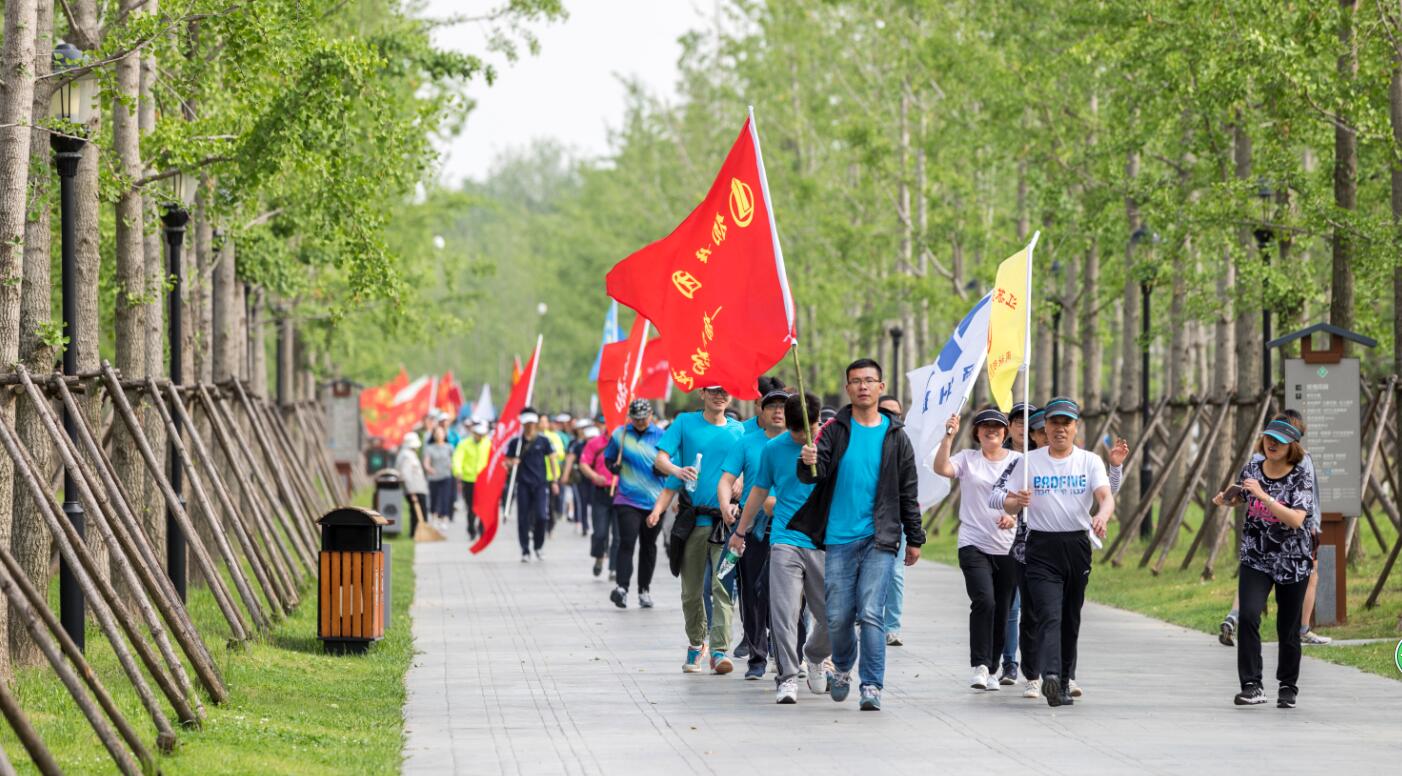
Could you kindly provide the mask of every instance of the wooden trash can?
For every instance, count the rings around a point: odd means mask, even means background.
[[[318,520],[321,530],[321,549],[319,559],[318,613],[318,635],[328,653],[364,653],[371,643],[383,637],[387,613],[385,604],[386,568],[381,532],[388,521],[377,512],[357,507],[342,507],[329,512]]]

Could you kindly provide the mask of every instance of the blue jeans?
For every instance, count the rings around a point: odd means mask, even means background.
[[[1020,592],[1015,590],[1009,610],[1006,626],[1006,635],[1003,650],[1002,661],[1005,667],[1011,667],[1015,670],[1018,665],[1017,661],[1019,640],[1020,598]]]
[[[887,633],[899,632],[901,628],[901,619],[903,611],[904,576],[904,560],[906,545],[903,535],[896,555],[897,559],[892,580],[886,595],[885,602],[884,626]]]
[[[884,625],[885,603],[896,560],[896,553],[875,548],[873,537],[838,545],[827,545],[825,567],[825,595],[833,661],[837,671],[848,672],[860,660],[859,680],[862,686],[883,687],[886,643]]]

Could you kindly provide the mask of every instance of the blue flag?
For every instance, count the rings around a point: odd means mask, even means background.
[[[595,360],[590,370],[589,379],[591,383],[596,382],[598,378],[603,348],[607,345],[619,341],[623,338],[618,323],[618,301],[612,301],[604,322],[601,344]]]

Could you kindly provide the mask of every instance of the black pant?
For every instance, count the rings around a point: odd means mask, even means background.
[[[591,486],[589,491],[592,501],[589,512],[593,522],[591,539],[590,556],[596,559],[605,558],[609,550],[610,537],[617,534],[612,499],[607,488],[599,488]]]
[[[740,595],[739,607],[745,643],[749,646],[748,664],[752,667],[766,665],[769,649],[769,621],[770,609],[767,582],[770,544],[762,538],[750,537],[737,565],[737,576]]]
[[[469,536],[475,539],[480,532],[479,518],[478,520],[474,508],[473,502],[475,491],[475,482],[469,482],[463,481],[461,485],[462,496],[465,504],[466,519]]]
[[[406,492],[406,496],[409,515],[409,535],[411,539],[414,537],[420,519],[426,519],[427,515],[427,500],[423,494],[411,493]]]
[[[1038,644],[1038,630],[1039,622],[1032,600],[1026,565],[1019,562],[1017,566],[1018,587],[1022,603],[1019,620],[1018,647],[1020,654],[1019,668],[1026,679],[1037,679],[1040,675]],[[1074,678],[1074,666],[1072,666],[1072,673],[1065,678]]]
[[[1239,680],[1243,689],[1249,684],[1261,685],[1263,672],[1260,621],[1271,587],[1275,588],[1277,615],[1276,627],[1279,644],[1277,676],[1280,685],[1297,689],[1301,657],[1300,631],[1303,603],[1309,579],[1287,584],[1275,582],[1270,575],[1243,565],[1239,567],[1239,592],[1240,602],[1237,644],[1237,656]]]
[[[1075,667],[1082,606],[1091,568],[1091,547],[1086,531],[1050,532],[1032,530],[1029,534],[1026,553],[1029,588],[1039,627],[1038,642],[1041,675],[1056,674],[1064,680],[1070,679]]]
[[[614,511],[619,537],[619,546],[616,567],[616,581],[618,586],[627,591],[632,577],[634,546],[638,544],[638,588],[641,593],[649,590],[656,564],[657,552],[657,540],[663,524],[660,520],[656,526],[648,527],[646,523],[648,512],[639,508],[622,504],[614,504]]]
[[[997,671],[1005,639],[1008,612],[1017,582],[1016,560],[1009,555],[990,555],[973,546],[966,546],[958,548],[958,559],[970,600],[970,666],[986,666],[992,671]]]
[[[580,526],[582,535],[589,536],[593,509],[595,501],[595,492],[597,488],[590,482],[582,478],[582,473],[580,481],[572,486],[572,490],[576,511],[576,518]]]
[[[517,498],[518,537],[523,555],[528,554],[532,546],[532,532],[534,536],[533,548],[538,551],[543,547],[548,527],[547,505],[549,494],[548,485],[534,485],[518,484]]]
[[[430,508],[433,515],[438,518],[451,519],[453,515],[456,492],[455,480],[451,477],[429,481],[430,495]]]

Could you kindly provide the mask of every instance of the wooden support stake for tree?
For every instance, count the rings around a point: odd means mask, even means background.
[[[1163,533],[1165,538],[1159,558],[1151,572],[1156,576],[1160,574],[1178,535],[1177,526],[1182,525],[1186,514],[1187,503],[1205,473],[1207,463],[1210,456],[1206,453],[1212,450],[1226,421],[1231,405],[1231,399],[1229,396],[1217,413],[1205,442],[1199,448],[1200,452],[1190,471],[1182,489],[1175,500],[1169,512],[1170,525]],[[1151,547],[1141,562],[1141,567],[1146,563],[1153,551]],[[1161,528],[1163,527],[1161,515]]]
[[[301,408],[297,408],[294,412],[295,417],[310,450],[317,460],[329,499],[334,507],[349,502],[352,494],[341,494],[335,474],[335,468],[329,457],[326,445],[322,443],[326,437],[314,434]]]
[[[265,460],[268,470],[271,474],[290,516],[289,522],[302,538],[303,545],[308,548],[316,546],[308,524],[317,517],[310,510],[301,516],[299,510],[307,508],[294,493],[286,478],[286,465],[282,463],[274,451],[267,432],[247,396],[241,383],[232,380],[234,390]]]
[[[280,619],[282,610],[287,606],[279,591],[272,582],[262,549],[253,539],[248,530],[242,512],[235,507],[212,456],[173,386],[167,386],[170,406],[185,428],[198,460],[203,465],[208,481],[213,487],[215,495],[226,515],[249,565],[267,601],[274,620]],[[217,528],[218,523],[211,512],[211,521]]]
[[[1168,505],[1167,482],[1165,482],[1160,507],[1160,519],[1139,564],[1140,569],[1146,566],[1154,551],[1163,543],[1177,541],[1177,523],[1175,519],[1175,513],[1180,505],[1175,498],[1173,509],[1163,509]],[[1183,444],[1181,449],[1185,449],[1187,440],[1191,437],[1193,428],[1203,421],[1208,400],[1204,397],[1191,410],[1184,428]],[[1164,480],[1170,479],[1165,476],[1160,478]],[[1199,456],[1200,461],[1206,456]],[[1179,491],[1180,498],[1184,491]]]
[[[230,441],[228,430],[224,428],[222,418],[205,404],[207,394],[203,391],[205,386],[201,385],[195,395],[214,433],[216,443],[225,457],[239,485],[246,505],[252,517],[256,534],[262,538],[269,557],[269,571],[280,592],[284,613],[290,613],[299,601],[291,562],[276,530],[265,513],[262,502],[249,484],[249,477],[244,464],[235,453],[236,446]]]
[[[266,509],[265,515],[271,531],[273,524],[280,524],[287,541],[275,541],[276,546],[287,558],[289,578],[296,589],[304,576],[311,573],[315,564],[310,561],[302,545],[302,538],[290,521],[296,519],[291,505],[280,506],[261,464],[248,446],[241,439],[237,445],[232,438],[235,426],[232,415],[221,399],[215,400],[201,384],[198,389],[207,414],[220,421],[216,427],[223,426],[226,434],[219,437],[227,456],[236,453],[244,465],[235,467],[235,472],[241,476],[241,485],[247,498],[256,492],[248,488],[248,478],[253,481]],[[291,558],[295,558],[302,566],[302,572],[296,574],[291,567]],[[276,532],[271,532],[272,536],[276,539]]]
[[[1133,471],[1133,467],[1139,455],[1150,446],[1146,443],[1163,420],[1165,414],[1164,411],[1169,401],[1165,396],[1156,405],[1145,428],[1141,432],[1141,439],[1134,441],[1129,454],[1122,465],[1124,472]]]
[[[59,396],[73,421],[80,442],[97,468],[97,477],[74,449],[74,457],[89,487],[109,511],[101,514],[105,525],[98,526],[105,543],[114,548],[111,563],[133,591],[144,589],[193,666],[203,685],[217,704],[226,700],[227,694],[213,659],[161,565],[130,505],[130,498],[118,479],[109,458],[96,443],[86,419],[63,381],[53,381]],[[170,646],[155,615],[143,597],[137,599],[148,626],[198,717],[203,718],[203,707],[199,697],[193,690],[183,665]],[[129,563],[131,573],[121,567]],[[140,580],[139,587],[133,577]]]
[[[320,516],[332,507],[318,498],[316,491],[309,478],[303,456],[299,454],[288,433],[280,411],[269,403],[264,403],[261,408],[264,415],[264,421],[270,430],[275,445],[280,451],[285,462],[290,481],[299,492],[310,513],[314,516]]]
[[[1114,566],[1119,566],[1123,555],[1129,545],[1130,539],[1138,534],[1139,527],[1168,481],[1168,477],[1157,477],[1152,484],[1148,492],[1137,505],[1129,524],[1122,529],[1111,546],[1106,549],[1105,556]],[[1176,459],[1182,452],[1191,434],[1191,421],[1179,436],[1168,459]],[[1192,417],[1194,421],[1207,400],[1203,399]]]
[[[158,744],[166,750],[175,744],[175,732],[122,637],[123,630],[132,636],[132,648],[137,650],[148,669],[177,709],[185,705],[180,693],[173,687],[135,628],[129,621],[109,583],[96,574],[96,565],[76,529],[61,512],[54,496],[37,477],[33,461],[8,423],[0,418],[0,441],[15,464],[15,470],[28,489],[38,512],[47,524],[61,557],[72,570],[87,603],[158,732]],[[122,622],[120,628],[114,620]],[[193,712],[186,711],[193,718]]]
[[[1366,487],[1377,460],[1385,431],[1388,426],[1387,421],[1394,394],[1397,376],[1389,376],[1385,389],[1379,395],[1379,411],[1371,416],[1374,421],[1372,439],[1367,448],[1369,452],[1364,462],[1362,486],[1366,494]],[[1346,538],[1344,553],[1347,558],[1350,554],[1358,516],[1347,517]],[[1376,524],[1372,530],[1377,531]],[[1378,537],[1381,543],[1380,533]]]
[[[1089,440],[1088,449],[1094,450],[1099,446],[1104,446],[1104,438],[1111,427],[1116,418],[1116,411],[1113,407],[1106,411],[1105,416],[1096,430],[1094,437]]]
[[[330,438],[329,429],[325,422],[326,414],[325,404],[317,402],[315,411],[308,413],[307,419],[315,439],[321,442],[317,447],[320,451],[334,483],[339,483],[345,487],[337,486],[339,501],[349,504],[354,496],[353,488],[349,482],[341,479],[330,450],[326,443]]]
[[[1180,571],[1186,570],[1191,563],[1195,554],[1205,540],[1213,544],[1220,540],[1220,532],[1217,523],[1217,519],[1231,513],[1229,509],[1215,506],[1209,502],[1210,508],[1205,510],[1203,522],[1180,567]],[[1212,493],[1213,497],[1234,482],[1250,457],[1255,441],[1255,436],[1248,436],[1236,456],[1230,463],[1234,464],[1221,477],[1219,487]],[[1263,398],[1259,404],[1256,419],[1256,427],[1264,427],[1265,418],[1271,406],[1271,400]],[[1210,571],[1205,571],[1204,579],[1211,579]]]
[[[148,377],[147,382],[151,400],[166,428],[170,445],[187,476],[197,505],[208,520],[215,545],[257,630],[262,631],[268,629],[269,625],[261,603],[249,584],[238,558],[228,541],[225,530],[209,498],[202,479],[181,437],[181,429],[176,425],[154,380]],[[194,439],[196,435],[195,429],[187,427],[186,432]]]
[[[128,744],[134,748],[130,754],[112,729],[103,713],[88,695],[79,679],[43,627],[37,615],[18,587],[8,569],[0,569],[0,590],[9,602],[11,614],[23,625],[58,677],[121,772],[134,776],[141,774],[144,766],[148,769],[155,767],[153,758],[108,698],[106,711],[113,715],[113,721],[119,720]],[[75,663],[94,683],[97,679],[79,653]],[[141,760],[141,765],[132,759],[132,752]]]
[[[115,372],[107,361],[103,361],[104,379],[117,411],[134,440],[152,478],[161,492],[168,510],[185,533],[188,547],[206,580],[217,605],[231,629],[233,640],[246,641],[249,637],[247,627],[236,607],[213,560],[193,524],[181,501],[172,488],[162,466],[154,455],[141,423],[136,417],[121,388]]]
[[[36,769],[44,776],[62,776],[63,772],[36,732],[11,692],[7,682],[0,680],[0,710],[24,747]]]

